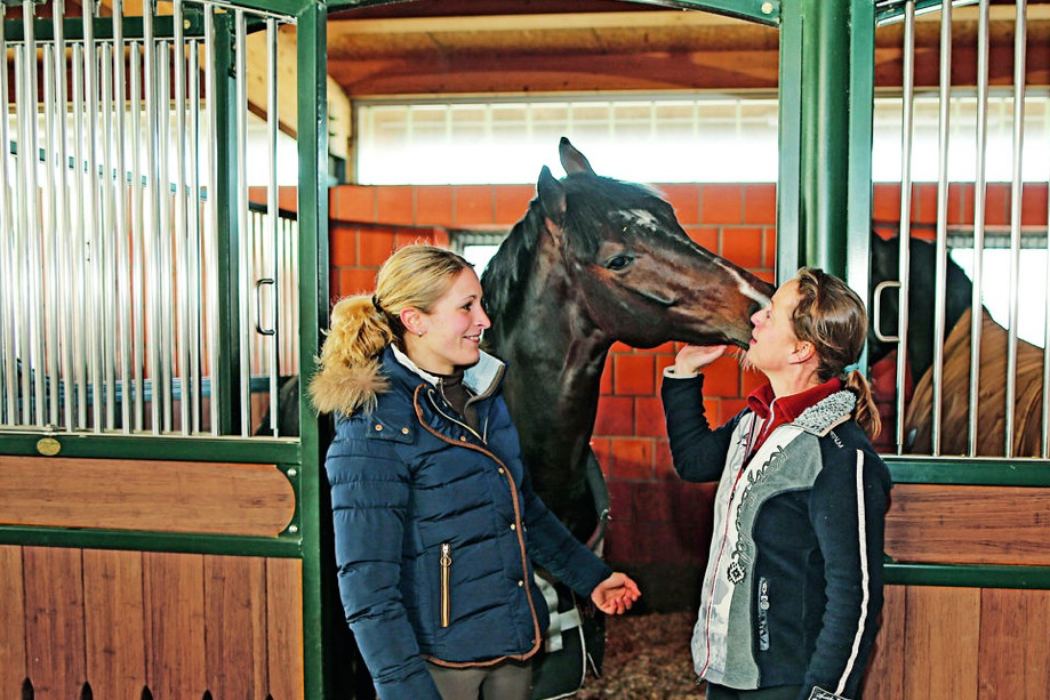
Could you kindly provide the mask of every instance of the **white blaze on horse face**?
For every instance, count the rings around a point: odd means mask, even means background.
[[[641,229],[654,232],[660,229],[659,220],[650,212],[644,209],[633,209],[629,210],[620,210],[616,213],[623,222],[627,225],[632,225]]]
[[[746,281],[737,271],[730,267],[724,264],[716,258],[716,262],[737,281],[738,289],[742,295],[755,301],[763,308],[770,305],[771,301],[770,298],[759,292]]]

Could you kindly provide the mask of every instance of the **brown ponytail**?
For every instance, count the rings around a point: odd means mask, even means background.
[[[801,268],[797,276],[799,299],[793,315],[794,332],[798,339],[813,343],[820,360],[817,373],[822,382],[843,374],[860,357],[867,336],[868,318],[863,301],[844,281],[817,268]],[[881,422],[867,381],[859,371],[851,370],[844,377],[845,387],[856,395],[857,403],[853,417],[872,439],[881,431]]]
[[[857,370],[852,370],[846,377],[845,382],[846,388],[854,393],[857,398],[857,404],[854,413],[854,418],[863,430],[873,439],[881,433],[881,419],[876,405],[872,396],[871,388],[865,377]]]

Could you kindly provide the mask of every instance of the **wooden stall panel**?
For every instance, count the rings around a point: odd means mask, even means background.
[[[1050,566],[1050,539],[1047,528],[1050,523],[1050,487],[957,486],[938,484],[898,484],[893,488],[892,507],[887,515],[885,552],[899,562],[988,564]]]
[[[18,546],[0,546],[0,698],[20,698],[21,688],[26,675],[25,642],[25,626],[22,553],[22,548]]]
[[[23,551],[26,646],[28,675],[33,687],[35,700],[79,698],[86,679],[84,620],[84,604],[82,592],[82,563],[80,550],[43,547],[25,547]]]
[[[863,686],[863,697],[868,700],[889,700],[903,698],[905,657],[906,586],[885,586],[884,591],[884,605],[881,615],[881,624]]]
[[[122,529],[144,531],[211,533],[237,535],[277,536],[292,520],[295,508],[294,492],[287,478],[272,465],[192,462],[47,458],[0,455],[0,524],[12,525]]]
[[[302,603],[302,560],[269,558],[266,562],[267,586],[267,612],[269,684],[269,693],[273,700],[301,700],[304,696],[304,674],[303,657],[304,653]]]
[[[908,587],[906,595],[904,685],[903,692],[898,698],[921,698],[925,700],[976,700],[981,606],[980,590],[971,588],[925,587]]]
[[[207,686],[214,698],[265,698],[267,690],[266,589],[265,560],[257,557],[209,556],[204,559],[206,622],[206,652]]]
[[[146,684],[146,648],[142,553],[133,551],[83,550],[84,593],[87,658],[87,675],[95,698],[138,698]]]
[[[1039,591],[1004,589],[984,589],[981,600],[981,625],[979,667],[979,699],[984,700],[995,700],[999,698],[1012,698],[1030,700],[1044,700],[1050,692],[1050,644],[1047,639],[1050,632],[1050,591]]]
[[[143,573],[146,632],[148,651],[146,662],[148,685],[155,700],[181,700],[185,698],[201,698],[207,689],[205,649],[204,557],[200,554],[143,553]]]

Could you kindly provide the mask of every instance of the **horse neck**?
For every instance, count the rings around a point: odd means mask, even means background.
[[[494,350],[512,364],[507,381],[507,395],[526,449],[545,452],[547,460],[559,454],[573,463],[579,459],[580,445],[586,445],[592,431],[605,359],[612,341],[591,322],[573,284],[566,276],[559,251],[547,241],[537,252],[526,287],[524,307],[512,315],[493,316]]]

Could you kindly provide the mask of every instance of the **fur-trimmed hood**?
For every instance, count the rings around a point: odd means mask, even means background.
[[[365,365],[353,367],[341,362],[321,367],[310,382],[311,400],[318,412],[348,416],[360,410],[370,413],[376,408],[379,396],[400,385],[409,392],[423,380],[436,387],[439,378],[417,367],[407,355],[392,344],[385,348],[381,355]],[[481,350],[479,362],[465,371],[463,383],[475,396],[488,396],[498,391],[505,369],[505,363],[493,356]]]

